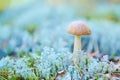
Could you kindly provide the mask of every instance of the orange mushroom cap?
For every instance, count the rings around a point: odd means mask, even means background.
[[[87,24],[81,21],[75,21],[71,23],[70,23],[68,28],[67,31],[68,33],[79,36],[83,35],[87,35],[91,34],[91,31],[87,25]]]

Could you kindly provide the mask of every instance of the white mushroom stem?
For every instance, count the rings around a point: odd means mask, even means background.
[[[81,52],[81,40],[80,36],[75,35],[74,46],[73,57],[73,61],[76,67],[77,67],[78,63],[79,65],[79,61],[80,55],[78,54],[79,52],[80,50]]]
[[[75,35],[74,45],[74,49],[73,53],[77,53],[75,52],[81,51],[81,40],[80,36]]]

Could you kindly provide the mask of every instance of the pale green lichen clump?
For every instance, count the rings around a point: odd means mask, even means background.
[[[84,52],[83,51],[79,52],[78,51],[79,56],[83,56],[79,58],[79,64],[77,66],[79,67],[74,66],[71,60],[72,56],[72,54],[68,52],[68,51],[64,49],[60,52],[55,52],[53,48],[48,48],[46,47],[42,53],[41,54],[41,55],[34,54],[30,54],[29,57],[26,57],[18,59],[13,59],[9,57],[2,58],[2,59],[0,60],[0,73],[4,74],[1,71],[7,71],[7,72],[9,76],[5,77],[2,75],[0,75],[0,77],[2,77],[6,79],[9,79],[14,77],[18,78],[20,77],[24,79],[29,79],[31,78],[36,79],[41,78],[49,80],[53,80],[55,77],[56,73],[62,70],[66,70],[67,72],[68,73],[59,79],[61,80],[65,80],[65,78],[76,79],[76,80],[81,79],[86,79],[84,80],[96,78],[102,78],[106,77],[107,79],[107,74],[109,74],[116,71],[118,69],[113,66],[116,65],[112,62],[110,62],[108,61],[108,57],[107,55],[103,56],[102,61],[101,61],[97,59],[92,58],[88,58]]]

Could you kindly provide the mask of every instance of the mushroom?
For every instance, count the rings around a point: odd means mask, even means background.
[[[75,59],[75,54],[76,56],[77,57],[79,56],[77,55],[76,55],[78,51],[81,51],[81,38],[79,38],[83,35],[87,35],[91,34],[91,31],[87,25],[87,24],[81,21],[75,21],[71,23],[70,23],[68,28],[67,31],[70,35],[71,34],[75,35],[74,45],[73,56],[74,59],[73,60]]]

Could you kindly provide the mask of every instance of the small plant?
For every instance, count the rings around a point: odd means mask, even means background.
[[[25,26],[24,30],[25,28],[26,32],[27,30],[28,32],[31,36],[33,36],[36,30],[37,29],[35,24],[30,24],[32,25]]]

